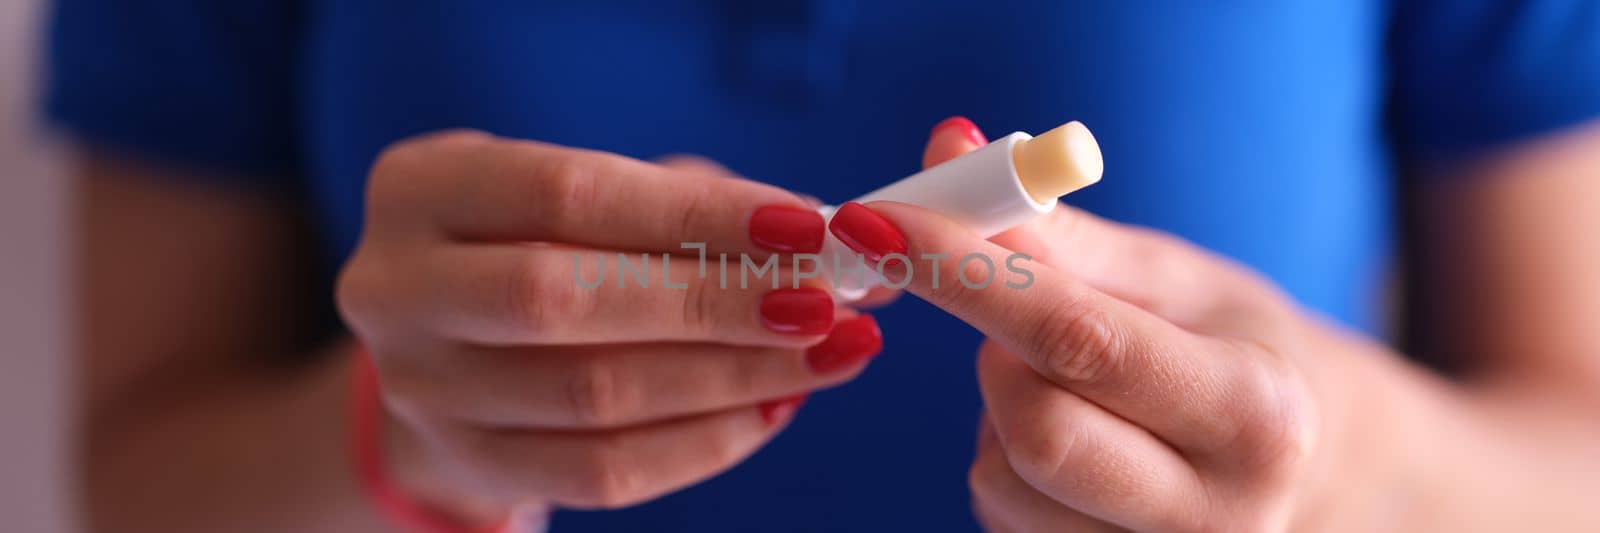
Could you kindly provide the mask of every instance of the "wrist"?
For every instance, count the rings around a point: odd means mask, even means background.
[[[1441,492],[1437,482],[1461,477],[1449,456],[1459,456],[1465,449],[1488,445],[1482,438],[1481,419],[1459,388],[1415,366],[1388,349],[1367,340],[1334,332],[1322,335],[1323,341],[1311,353],[1316,361],[1309,371],[1322,416],[1322,438],[1302,490],[1295,530],[1328,531],[1389,531],[1418,529],[1418,519],[1436,509]]]
[[[425,465],[433,463],[425,459],[427,447],[421,438],[393,416],[383,404],[378,375],[370,357],[362,347],[352,349],[350,405],[350,452],[358,483],[367,501],[390,521],[408,531],[443,533],[501,531],[508,520],[505,512],[487,503],[474,503],[456,496],[462,492],[449,489],[457,484],[445,483]]]
[[[431,445],[418,432],[386,408],[383,412],[383,445],[385,452],[385,467],[389,474],[390,482],[398,491],[425,506],[447,515],[456,522],[473,525],[473,531],[489,531],[494,525],[505,523],[510,505],[483,498],[473,498],[465,495],[473,493],[468,482],[451,477],[432,465],[439,464],[430,451]]]

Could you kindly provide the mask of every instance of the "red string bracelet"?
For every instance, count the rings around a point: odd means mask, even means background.
[[[381,434],[384,418],[378,373],[370,355],[363,347],[357,346],[354,351],[355,358],[349,404],[351,427],[350,452],[359,485],[366,498],[390,520],[405,530],[420,533],[494,533],[508,530],[514,521],[510,518],[500,524],[482,529],[464,523],[440,509],[414,499],[394,485],[388,475]]]

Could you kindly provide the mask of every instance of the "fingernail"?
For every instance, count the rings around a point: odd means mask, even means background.
[[[977,146],[982,146],[990,142],[982,132],[971,120],[961,116],[952,116],[936,124],[930,134],[930,138],[936,137],[948,131],[962,136]]]
[[[767,250],[785,253],[815,253],[821,250],[824,237],[824,221],[821,215],[814,210],[784,205],[771,205],[758,208],[752,215],[749,225],[749,236],[754,243]]]
[[[855,318],[838,323],[825,340],[807,350],[806,357],[808,365],[816,374],[829,374],[852,367],[877,355],[881,350],[883,345],[881,331],[872,315],[863,314]]]
[[[764,402],[758,405],[759,412],[764,423],[769,426],[789,418],[803,405],[809,394],[801,394],[792,397]]]
[[[835,306],[831,296],[825,289],[807,287],[796,289],[782,289],[770,292],[763,296],[759,311],[762,324],[770,330],[782,333],[801,335],[819,335],[827,333],[833,328]]]
[[[886,256],[892,254],[906,255],[908,248],[908,241],[902,232],[889,220],[857,202],[848,202],[837,210],[829,225],[829,229],[838,239],[852,250],[863,255],[870,264],[876,265]]]

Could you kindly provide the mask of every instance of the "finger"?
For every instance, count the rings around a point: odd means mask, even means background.
[[[937,124],[931,131],[929,141],[925,149],[922,164],[924,168],[932,167],[976,149],[988,143],[987,139],[978,127],[965,117],[953,116]],[[901,291],[877,285],[871,288],[867,295],[851,304],[855,308],[875,308],[889,305],[899,298]]]
[[[431,144],[427,150],[390,151],[373,175],[405,174],[417,168],[434,169],[412,183],[399,180],[414,202],[402,202],[408,209],[423,209],[448,236],[469,240],[566,242],[602,248],[693,254],[682,245],[703,243],[709,252],[746,253],[762,257],[772,252],[817,252],[823,237],[821,217],[798,196],[770,185],[694,171],[684,171],[613,154],[531,142],[479,136],[464,142]]]
[[[583,509],[613,509],[644,502],[704,480],[744,460],[791,420],[799,400],[791,400],[774,407],[749,406],[626,429],[596,432],[574,431],[489,430],[456,426],[434,438],[473,473],[480,489],[511,502],[537,497],[565,507]]]
[[[985,427],[980,431],[979,454],[969,472],[969,484],[972,491],[975,511],[988,531],[1045,532],[1054,531],[1092,532],[1125,530],[1070,508],[1035,490],[1013,471],[991,427]]]
[[[976,149],[988,143],[987,138],[977,126],[967,118],[959,116],[952,116],[935,125],[930,134],[930,139],[925,148],[922,163],[923,168],[932,167]]]
[[[882,348],[881,333],[871,315],[862,315],[842,321],[825,341],[805,350],[744,347],[709,344],[619,344],[528,348],[438,347],[386,357],[381,366],[385,386],[395,398],[405,398],[409,409],[441,417],[492,426],[558,429],[613,428],[709,412],[804,394],[854,379]]]
[[[979,356],[980,386],[1009,471],[1014,471],[1027,487],[1049,499],[1104,521],[1137,530],[1188,530],[1201,507],[1204,488],[1192,467],[1177,453],[1148,432],[1067,391],[1059,389],[994,343],[986,343]],[[997,472],[983,472],[1000,479],[983,479],[995,493],[987,500],[998,500],[1003,495],[1022,499],[1004,515],[1008,517],[1026,517],[1048,511],[1050,504],[1019,494],[1029,492]]]
[[[657,163],[669,168],[697,173],[718,178],[738,180],[746,180],[748,179],[723,165],[713,160],[700,156],[689,154],[673,154],[658,159]],[[797,197],[801,199],[810,210],[818,210],[826,204],[816,197],[808,194],[796,193]]]
[[[869,288],[867,294],[858,300],[848,303],[852,308],[859,309],[873,309],[887,306],[897,301],[902,294],[902,291],[889,288],[878,285]]]
[[[1010,250],[1026,253],[1042,264],[1071,273],[1097,289],[1192,330],[1220,333],[1259,333],[1278,316],[1281,298],[1271,285],[1243,267],[1175,237],[1153,230],[1116,223],[1072,207],[1060,205],[1049,215],[995,237],[990,240]]]
[[[725,166],[715,161],[702,156],[691,154],[671,154],[657,159],[656,163],[668,168],[693,173],[697,173],[708,176],[725,179],[743,179],[742,177]]]
[[[817,343],[830,331],[836,309],[828,288],[813,264],[801,262],[801,272],[786,268],[773,255],[763,270],[711,261],[703,265],[695,258],[650,256],[559,246],[506,244],[490,245],[458,244],[434,248],[420,273],[394,287],[396,306],[409,302],[428,302],[426,308],[413,309],[419,323],[448,338],[492,345],[614,343],[657,341],[703,341],[744,345],[802,347]]]
[[[844,242],[896,242],[898,253],[917,258],[909,267],[898,261],[885,262],[885,274],[912,293],[949,312],[1007,346],[1046,379],[1157,433],[1180,447],[1209,452],[1232,443],[1249,417],[1234,419],[1225,415],[1242,413],[1240,392],[1265,392],[1259,358],[1232,343],[1196,336],[1143,310],[1098,291],[1066,273],[1026,260],[1018,260],[1007,250],[981,238],[936,213],[905,204],[874,202],[870,208],[848,203],[835,214],[832,229]],[[1007,280],[1000,277],[1005,267],[1016,267]]]

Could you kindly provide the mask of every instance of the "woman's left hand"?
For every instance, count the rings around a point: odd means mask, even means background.
[[[870,262],[895,253],[911,258],[911,267],[896,259],[882,265],[888,279],[973,325],[990,337],[979,352],[979,376],[987,410],[970,478],[977,512],[987,528],[998,531],[1089,531],[1109,529],[1148,531],[1280,531],[1307,514],[1308,501],[1321,499],[1317,480],[1326,479],[1326,457],[1346,408],[1317,393],[1338,370],[1323,367],[1323,360],[1369,349],[1308,318],[1266,281],[1241,267],[1165,234],[1113,223],[1063,205],[1044,219],[986,241],[936,213],[905,204],[879,202],[867,205],[845,204],[829,228]],[[929,157],[938,160],[939,133]]]
[[[896,259],[883,266],[887,278],[908,284],[905,289],[963,319],[990,337],[979,351],[979,377],[987,411],[971,481],[977,508],[986,526],[997,531],[1095,530],[1105,526],[1145,531],[1255,531],[1283,529],[1291,518],[1324,426],[1303,362],[1309,349],[1302,332],[1314,327],[1269,285],[1248,272],[1165,235],[1111,223],[1063,206],[1042,221],[986,241],[936,213],[902,203],[847,204],[833,219],[831,229],[847,243],[885,243],[899,248],[857,249],[869,258],[897,253],[913,259],[910,270]]]

